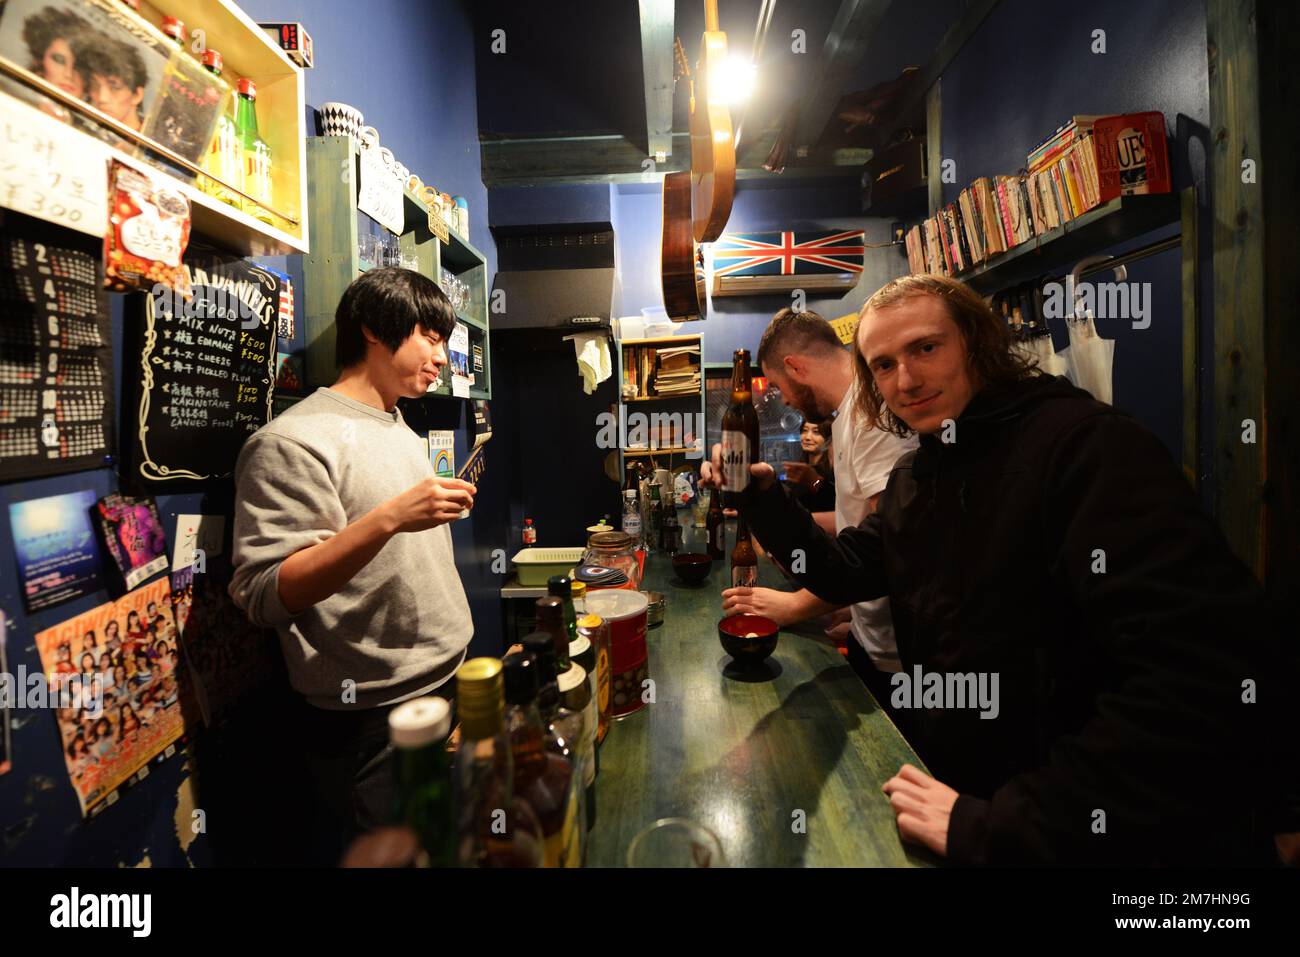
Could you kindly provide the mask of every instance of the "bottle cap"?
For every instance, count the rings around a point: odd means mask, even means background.
[[[597,629],[603,624],[603,619],[598,615],[593,613],[582,616],[577,619],[576,625],[581,628],[588,629]]]
[[[451,724],[450,707],[447,701],[441,697],[427,696],[404,702],[396,707],[389,715],[390,742],[397,748],[408,749],[422,748],[445,739],[450,732]]]
[[[571,597],[571,590],[572,580],[563,575],[551,576],[548,580],[548,594],[560,598]]]
[[[570,593],[572,598],[580,598],[584,596],[587,590],[586,583],[572,579],[570,587]]]
[[[185,27],[183,21],[174,16],[163,16],[161,26],[162,32],[168,36],[181,41],[185,40]]]
[[[248,79],[240,79],[238,82],[238,92],[251,98],[256,98],[256,90],[253,81]]]
[[[554,640],[550,634],[543,632],[532,632],[524,637],[521,642],[526,650],[536,657],[537,684],[539,688],[550,682],[554,682],[556,677],[556,656]]]
[[[202,55],[202,62],[204,66],[208,67],[219,74],[223,68],[223,58],[220,52],[214,49],[209,49]]]
[[[465,661],[456,672],[458,708],[464,730],[473,737],[499,729],[503,706],[502,688],[503,684],[503,670],[501,660],[493,658],[481,657]]]
[[[507,704],[525,706],[535,699],[538,689],[536,658],[530,651],[511,653],[503,659],[504,685],[504,696]]]

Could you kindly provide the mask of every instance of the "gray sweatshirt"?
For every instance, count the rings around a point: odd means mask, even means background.
[[[394,535],[368,564],[336,594],[293,617],[279,599],[278,576],[281,563],[291,554],[329,538],[377,506],[434,474],[424,444],[396,410],[388,414],[323,387],[257,431],[244,445],[236,466],[237,497],[234,521],[232,598],[255,624],[277,628],[292,685],[314,705],[333,710],[380,706],[427,693],[448,680],[462,661],[473,630],[470,611],[454,562],[449,526]],[[348,681],[355,682],[355,703],[348,694]]]

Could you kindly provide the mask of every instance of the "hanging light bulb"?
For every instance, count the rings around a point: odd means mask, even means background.
[[[748,60],[734,55],[725,57],[713,71],[709,78],[709,97],[712,102],[733,106],[744,102],[750,98],[756,85],[756,65]]]

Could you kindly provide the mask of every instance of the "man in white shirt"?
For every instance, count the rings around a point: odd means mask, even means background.
[[[757,359],[769,383],[779,388],[787,404],[810,420],[820,421],[835,415],[832,430],[832,450],[835,475],[835,512],[815,513],[813,518],[831,534],[858,524],[872,511],[897,459],[918,445],[915,436],[904,439],[883,430],[864,428],[857,420],[852,356],[827,321],[815,312],[797,312],[786,308],[774,317],[761,339]],[[889,675],[901,670],[887,597],[850,606],[851,637],[848,643],[848,660],[882,706],[891,712]],[[834,611],[836,607],[822,601],[806,589],[795,592],[741,587],[724,590],[724,610],[729,614],[749,613],[767,616],[783,626]],[[786,473],[794,482],[806,481],[806,464],[785,462]],[[790,565],[790,557],[772,556],[783,565]]]

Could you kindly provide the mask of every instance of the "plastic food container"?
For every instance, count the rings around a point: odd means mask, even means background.
[[[516,569],[519,586],[527,587],[545,587],[550,576],[568,574],[582,559],[584,552],[583,547],[553,548],[542,548],[531,547],[522,549],[512,557],[512,561]]]
[[[648,655],[646,641],[648,600],[645,594],[635,591],[611,589],[587,592],[587,612],[600,616],[609,625],[611,652],[611,694],[609,712],[612,717],[621,717],[639,710],[645,705],[642,697],[643,683],[648,677]]]

